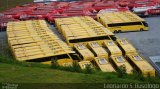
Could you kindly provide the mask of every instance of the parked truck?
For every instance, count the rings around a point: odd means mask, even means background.
[[[121,49],[124,55],[133,53],[137,53],[137,51],[135,47],[133,47],[133,45],[125,38],[121,39],[118,39],[116,40],[118,44],[118,45]]]
[[[81,69],[86,69],[87,67],[90,68],[88,67],[93,68],[93,66],[91,62],[89,61],[82,61],[77,63],[79,64],[79,65]]]
[[[109,60],[104,57],[95,57],[94,60],[93,64],[97,66],[101,71],[106,72],[115,72],[115,69],[114,68],[109,61]]]
[[[110,62],[109,61],[109,57],[107,51],[99,44],[97,43],[99,42],[89,42],[88,45],[88,47],[94,55],[95,57],[93,61],[92,61],[94,65],[96,65],[101,71],[106,72],[114,72],[115,71]]]
[[[92,61],[94,58],[94,54],[83,44],[75,44],[74,47],[74,49],[82,60],[88,61]]]
[[[117,43],[115,43],[111,40],[107,40],[103,42],[105,43],[103,44],[105,48],[106,47],[109,52],[110,58],[111,63],[113,64],[114,68],[118,70],[121,66],[122,67],[125,69],[126,73],[131,74],[133,73],[133,68],[132,67],[124,57],[123,58],[122,52],[118,46],[115,44]]]
[[[89,42],[88,45],[88,47],[94,55],[94,56],[99,57],[104,57],[108,59],[109,58],[108,55],[107,51],[100,45],[99,46],[98,42]]]
[[[143,76],[150,76],[154,77],[155,75],[155,69],[143,58],[138,54],[136,53],[134,54],[129,54],[125,55],[127,56],[127,59],[133,67],[137,70],[138,70],[138,72],[142,73]]]

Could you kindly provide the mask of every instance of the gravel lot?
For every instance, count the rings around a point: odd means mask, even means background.
[[[2,32],[0,32],[0,55],[2,55],[6,57],[13,58],[13,57],[11,53],[10,49],[8,45],[6,32],[4,31]]]
[[[149,25],[150,29],[149,31],[137,32],[120,33],[117,34],[118,37],[122,38],[126,38],[136,47],[140,54],[147,55],[148,57],[151,56],[159,56],[160,54],[160,17],[149,17],[144,19],[148,20],[147,21]]]

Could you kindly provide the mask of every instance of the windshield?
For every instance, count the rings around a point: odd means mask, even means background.
[[[105,58],[102,58],[98,60],[99,62],[99,64],[104,65],[108,63]]]
[[[148,23],[144,22],[142,22],[144,26],[148,27]]]

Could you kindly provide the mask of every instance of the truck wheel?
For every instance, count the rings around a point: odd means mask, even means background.
[[[116,31],[115,29],[114,33],[118,33],[117,29]]]
[[[142,28],[140,28],[140,31],[144,31],[144,29]]]

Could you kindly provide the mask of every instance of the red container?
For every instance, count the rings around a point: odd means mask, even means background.
[[[97,19],[96,18],[97,13],[93,13],[89,11],[87,11],[83,14],[86,16],[89,16],[93,18],[93,19]]]
[[[128,7],[132,0],[119,0],[116,2],[119,6],[124,7]]]
[[[67,2],[60,2],[55,5],[60,8],[64,8],[69,7],[69,3]]]
[[[20,16],[26,13],[18,11],[11,12],[7,11],[9,12],[3,12],[3,13],[5,16],[17,19],[19,19]]]
[[[113,1],[109,1],[105,2],[102,2],[96,3],[93,7],[94,10],[99,11],[103,9],[109,8],[113,8],[117,7],[117,4]]]
[[[18,21],[18,20],[10,17],[4,16],[0,16],[0,29],[5,29],[7,27],[7,23],[11,21]]]
[[[144,14],[149,15],[160,15],[160,8],[156,8],[158,9],[152,9],[146,10],[148,11]]]
[[[157,3],[153,0],[134,0],[136,1],[131,1],[131,4],[129,6],[130,8],[137,7],[151,6],[155,6]]]
[[[51,23],[53,23],[55,20],[55,18],[62,18],[69,17],[65,14],[55,13],[57,14],[51,14],[47,16],[47,20]]]
[[[77,12],[79,13],[62,13],[65,14],[70,17],[71,15],[71,17],[74,16],[82,16],[86,15],[82,12]]]

